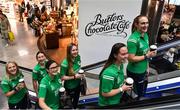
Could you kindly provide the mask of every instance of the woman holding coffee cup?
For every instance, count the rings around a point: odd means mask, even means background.
[[[99,95],[99,106],[106,106],[110,105],[119,104],[121,99],[122,93],[125,91],[131,90],[132,86],[127,86],[129,85],[124,84],[124,76],[123,67],[123,63],[125,63],[128,57],[128,53],[127,48],[125,45],[126,44],[119,43],[115,43],[117,44],[114,44],[111,50],[111,52],[107,61],[105,65],[100,73],[100,77],[99,75],[100,80]]]
[[[28,91],[26,87],[25,83],[23,79],[24,76],[21,71],[20,71],[18,66],[16,62],[11,61],[6,64],[6,74],[3,78],[1,82],[1,86],[2,90],[6,97],[8,97],[8,103],[9,109],[26,109],[29,107],[27,106],[29,102],[28,101]]]
[[[149,43],[147,31],[148,30],[149,22],[147,17],[142,15],[138,15],[134,20],[132,26],[132,33],[129,38],[127,42],[128,51],[129,55],[128,58],[129,62],[127,68],[127,76],[133,78],[134,81],[135,91],[138,95],[138,99],[139,98],[144,95],[145,92],[147,87],[147,72],[149,68],[148,61],[147,59],[152,57],[156,55],[156,51],[150,51],[149,48]]]
[[[67,47],[67,57],[63,60],[61,64],[61,68],[60,72],[62,76],[62,80],[65,80],[64,85],[64,86],[66,90],[67,95],[69,95],[70,96],[72,100],[73,108],[77,108],[78,100],[79,102],[80,90],[81,89],[80,86],[81,78],[85,77],[84,76],[84,74],[79,74],[80,66],[81,68],[80,62],[81,64],[80,55],[78,53],[78,49],[77,45],[76,45],[72,43],[70,43]]]
[[[51,60],[50,60],[46,63],[45,67],[48,73],[41,81],[39,88],[38,94],[39,102],[39,106],[43,109],[49,110],[54,109],[59,109],[61,107],[60,102],[60,97],[59,90],[62,86],[62,83],[60,78],[60,74],[58,72],[59,67],[57,63],[55,61]]]

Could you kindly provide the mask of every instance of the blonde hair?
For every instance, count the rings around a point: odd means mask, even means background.
[[[15,64],[15,65],[17,69],[16,74],[17,76],[17,72],[19,75],[19,68],[16,62],[14,61],[9,61],[8,63],[7,61],[5,68],[6,66],[6,74],[8,78],[12,75],[11,74],[9,70],[8,71],[8,66],[10,63]]]

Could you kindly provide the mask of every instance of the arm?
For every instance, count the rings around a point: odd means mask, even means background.
[[[39,98],[39,105],[42,109],[47,110],[51,110],[51,108],[46,105],[44,98]]]
[[[15,94],[16,94],[16,93],[19,89],[16,85],[16,88],[15,86],[13,90],[12,87],[11,88],[6,80],[2,80],[1,85],[2,92],[4,93],[6,97],[9,97]]]
[[[68,76],[64,75],[63,77],[62,75],[62,80],[70,80],[75,79],[75,76]]]
[[[76,74],[73,76],[69,76],[67,75],[68,69],[68,68],[67,64],[63,63],[61,64],[60,73],[62,77],[61,79],[64,80],[70,80],[78,78],[81,78],[82,75]]]
[[[36,95],[38,95],[38,85],[37,81],[33,79],[33,87],[35,91]]]
[[[129,54],[128,59],[130,62],[138,62],[144,60],[145,60],[145,56],[144,55],[142,56],[137,56],[134,54]]]
[[[132,89],[132,86],[128,86],[124,84],[122,84],[124,85],[116,89],[112,89],[110,92],[106,93],[102,92],[102,96],[107,97],[111,97],[121,92],[127,91]]]
[[[9,97],[17,93],[16,92],[15,90],[12,90],[6,93],[5,94],[6,97]]]

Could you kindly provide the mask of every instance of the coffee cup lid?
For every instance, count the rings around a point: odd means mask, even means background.
[[[19,82],[23,82],[25,80],[23,79],[19,79]]]
[[[155,45],[151,45],[150,48],[157,49],[157,46]]]
[[[81,73],[84,73],[84,70],[81,69],[77,72]]]
[[[64,86],[63,88],[62,86],[59,90],[60,92],[64,92],[65,90]]]
[[[127,79],[126,77],[126,82],[129,84],[133,84],[134,82],[134,80],[132,78],[128,77]]]

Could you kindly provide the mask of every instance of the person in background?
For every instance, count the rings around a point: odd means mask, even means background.
[[[46,70],[45,65],[47,61],[44,53],[39,51],[38,53],[37,51],[36,58],[37,62],[38,62],[34,68],[32,73],[32,77],[33,87],[37,96],[38,96],[38,91],[40,83],[42,79],[43,78],[47,75],[47,71]]]
[[[24,78],[24,77],[21,71],[20,71],[18,66],[16,62],[11,61],[6,64],[6,74],[3,78],[1,82],[1,88],[3,92],[8,99],[8,103],[9,109],[27,109],[28,107],[28,92],[26,87],[25,82],[21,82],[20,84],[19,80]]]
[[[125,63],[128,57],[128,53],[127,48],[124,43],[118,43],[114,44],[111,50],[111,52],[107,61],[105,64],[105,65],[100,73],[100,78],[99,95],[99,106],[106,106],[110,105],[119,104],[121,99],[121,97],[124,91],[127,91],[132,89],[132,86],[128,86],[124,84],[124,76],[123,67],[123,63]]]
[[[10,23],[6,15],[4,14],[3,13],[1,9],[0,10],[0,28],[2,39],[4,39],[6,44],[5,45],[6,48],[9,44],[9,41],[8,32],[12,30],[11,29]]]
[[[48,110],[55,109],[59,109],[61,107],[60,103],[60,99],[59,90],[61,86],[62,88],[62,83],[60,78],[60,74],[58,72],[59,67],[57,63],[55,61],[51,60],[47,61],[47,62],[45,66],[48,73],[49,74],[45,76],[41,81],[38,94],[39,102],[39,106],[43,109]]]
[[[142,15],[138,15],[134,20],[132,26],[132,33],[129,38],[127,42],[128,52],[129,56],[128,57],[129,62],[127,66],[127,76],[133,78],[134,82],[134,85],[135,91],[138,95],[138,99],[143,96],[146,90],[147,86],[147,75],[149,72],[148,58],[150,58],[156,55],[156,51],[149,51],[149,43],[147,31],[148,30],[149,22],[147,17]]]
[[[175,62],[174,61],[174,58],[176,50],[175,48],[171,48],[164,54],[163,58],[164,58],[170,62],[171,63]]]
[[[19,6],[19,21],[22,22],[23,22],[23,14],[25,10],[25,4],[24,0],[23,0]]]
[[[28,1],[26,5],[27,10],[27,14],[28,14],[30,9],[31,9],[31,6]]]
[[[80,93],[80,82],[82,77],[84,77],[84,75],[83,74],[79,74],[78,71],[79,71],[81,66],[80,63],[81,65],[80,55],[78,53],[78,49],[77,45],[76,45],[72,43],[70,43],[67,47],[67,57],[62,61],[61,66],[60,72],[62,76],[62,80],[65,80],[64,85],[64,86],[66,90],[67,95],[69,95],[72,99],[73,108],[76,109],[78,104]]]
[[[49,18],[48,13],[47,15],[47,10],[45,6],[45,4],[41,9],[41,14],[40,18],[41,22],[47,21]]]

